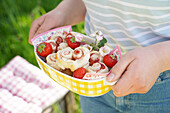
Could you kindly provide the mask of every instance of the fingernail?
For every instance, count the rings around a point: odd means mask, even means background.
[[[113,73],[111,73],[108,75],[106,80],[110,82],[112,81],[115,76]]]

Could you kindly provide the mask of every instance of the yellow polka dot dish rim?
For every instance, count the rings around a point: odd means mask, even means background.
[[[71,32],[72,30],[71,26],[63,26],[65,27],[56,28],[46,32],[38,35],[32,39],[32,42],[34,46],[34,51],[36,58],[36,59],[38,63],[40,68],[52,79],[57,83],[63,86],[71,91],[84,96],[94,97],[96,96],[100,96],[110,91],[111,90],[111,86],[104,83],[105,81],[105,79],[103,78],[92,80],[86,80],[78,79],[63,73],[55,69],[47,64],[37,55],[36,48],[38,44],[45,41],[49,39],[49,37],[58,32]],[[84,35],[86,41],[92,41],[95,40],[89,37]]]

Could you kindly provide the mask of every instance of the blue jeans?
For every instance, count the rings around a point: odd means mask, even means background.
[[[81,105],[82,113],[170,113],[170,70],[167,71],[162,73],[161,73],[154,85],[146,94],[132,94],[122,97],[115,97],[113,93],[113,91],[111,91],[104,95],[97,97],[90,97],[80,96],[80,101]]]

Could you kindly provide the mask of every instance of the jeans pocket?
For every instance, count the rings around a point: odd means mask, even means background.
[[[167,82],[169,82],[170,80],[170,70],[166,70],[168,71],[165,71],[161,73],[160,74],[157,79],[155,85],[157,84],[161,84]]]

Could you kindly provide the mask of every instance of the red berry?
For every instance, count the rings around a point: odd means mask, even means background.
[[[86,69],[84,68],[79,68],[73,72],[73,76],[76,78],[82,79],[86,73]]]
[[[50,43],[43,42],[38,45],[36,50],[38,54],[39,55],[43,57],[45,57],[52,53],[53,51],[52,47]]]
[[[106,54],[103,58],[103,63],[108,67],[113,67],[117,62],[116,58],[112,55],[107,54],[107,56]]]
[[[70,37],[68,38],[67,39],[67,43],[70,48],[74,49],[80,46],[80,42],[76,42],[75,40],[75,42],[71,41],[73,37],[72,38]]]

